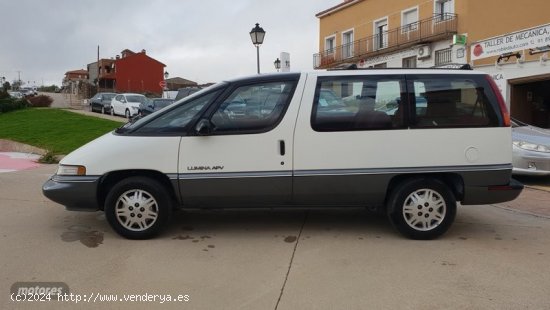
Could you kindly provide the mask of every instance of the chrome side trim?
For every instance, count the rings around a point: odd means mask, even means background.
[[[92,183],[97,181],[101,176],[67,176],[53,175],[51,178],[53,181],[61,183]]]
[[[292,173],[291,169],[286,171],[263,171],[258,172],[254,171],[246,172],[237,172],[215,173],[193,173],[179,174],[178,176],[180,180],[205,179],[215,179],[238,178],[256,178],[279,177],[292,177]]]
[[[413,173],[432,173],[455,172],[481,172],[486,171],[509,170],[513,169],[511,164],[501,164],[497,165],[488,165],[466,166],[453,166],[431,167],[410,167],[388,168],[378,168],[356,169],[333,169],[311,170],[296,170],[293,175],[299,177],[310,176],[324,176],[347,175],[363,175],[386,174],[400,174],[404,173],[408,174]]]
[[[171,174],[166,174],[167,177],[171,180],[178,180],[178,174],[176,173],[169,173]]]
[[[235,178],[255,178],[278,177],[284,177],[331,176],[369,175],[392,174],[432,173],[457,172],[480,172],[487,171],[512,170],[512,164],[500,164],[498,165],[455,166],[431,167],[410,167],[388,168],[372,168],[350,169],[330,169],[308,170],[297,170],[293,173],[291,170],[279,171],[261,171],[239,172],[194,173],[166,174],[172,180],[214,179]]]

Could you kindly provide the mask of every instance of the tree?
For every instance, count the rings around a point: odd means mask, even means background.
[[[23,81],[19,80],[15,80],[12,85],[13,89],[20,89],[21,87],[24,83]]]

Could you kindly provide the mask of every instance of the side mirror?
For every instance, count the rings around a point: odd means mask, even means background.
[[[208,135],[213,131],[214,127],[212,123],[207,119],[201,119],[197,124],[195,128],[195,132],[199,135],[203,136]]]

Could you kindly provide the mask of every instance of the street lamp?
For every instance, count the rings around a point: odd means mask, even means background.
[[[250,35],[252,42],[256,47],[257,51],[257,72],[259,75],[260,71],[259,50],[260,45],[263,44],[264,39],[265,35],[265,31],[259,25],[259,23],[256,23],[255,27],[250,31]]]
[[[164,87],[163,89],[165,93],[168,89],[166,80],[167,80],[169,76],[169,72],[167,71],[165,71],[164,74]],[[166,92],[166,98],[168,98],[168,94]],[[162,97],[164,97],[163,95]]]
[[[278,73],[279,71],[279,70],[281,67],[281,62],[279,58],[278,58],[274,61],[274,65],[277,70]]]

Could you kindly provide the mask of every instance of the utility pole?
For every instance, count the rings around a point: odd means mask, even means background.
[[[21,80],[20,75],[21,71],[15,71],[18,72],[18,89],[22,88],[21,87]]]

